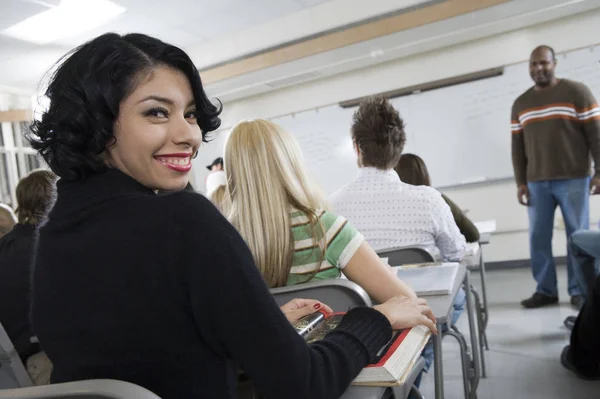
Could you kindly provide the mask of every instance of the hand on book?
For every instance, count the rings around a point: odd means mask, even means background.
[[[437,334],[436,320],[425,299],[419,298],[410,298],[398,296],[389,300],[382,304],[375,306],[374,309],[379,311],[389,320],[393,330],[399,330],[413,327],[417,325],[423,325],[429,328],[433,334]]]
[[[296,298],[282,306],[280,308],[290,323],[292,323],[298,320],[303,317],[319,311],[323,311],[328,314],[333,313],[333,310],[328,306],[316,300],[308,299],[300,299]]]

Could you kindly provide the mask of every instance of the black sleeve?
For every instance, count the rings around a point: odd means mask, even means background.
[[[325,339],[309,346],[295,331],[277,306],[253,261],[251,253],[239,234],[205,198],[188,193],[175,218],[180,266],[187,274],[192,311],[200,334],[214,349],[238,362],[265,398],[338,398],[361,370],[391,338],[391,325],[381,313],[366,307],[353,309],[345,316],[340,326]]]

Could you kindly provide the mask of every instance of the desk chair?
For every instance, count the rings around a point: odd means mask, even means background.
[[[271,289],[271,293],[279,307],[295,298],[316,299],[326,304],[336,311],[345,311],[354,306],[372,306],[372,301],[364,289],[353,282],[342,279],[330,279]],[[418,375],[424,367],[424,361],[420,358],[413,368],[404,385],[400,387],[391,387],[387,388],[381,387],[350,386],[346,392],[342,395],[341,399],[406,399],[412,390],[419,398],[420,393],[417,388],[412,386]]]
[[[160,399],[159,397],[146,389],[131,383],[122,381],[102,379],[88,380],[34,387],[16,389],[0,390],[0,399]]]
[[[33,385],[33,384],[14,346],[0,322],[0,389],[28,387]]]
[[[351,281],[342,279],[330,279],[311,282],[290,286],[271,289],[270,291],[278,305],[280,306],[296,298],[306,298],[318,300],[326,304],[336,311],[346,311],[352,306],[372,306],[372,302],[369,296],[363,288]]]
[[[439,255],[434,255],[433,252],[426,247],[422,246],[409,246],[407,247],[399,247],[377,251],[379,257],[388,259],[388,264],[391,266],[400,266],[405,264],[420,263],[441,262],[442,260]]]
[[[400,266],[406,264],[440,262],[442,257],[434,255],[430,250],[425,247],[419,246],[411,247],[399,247],[377,251],[378,256],[382,258],[387,258],[389,266]],[[444,332],[443,337],[450,336],[457,340],[461,349],[461,360],[465,398],[469,398],[469,382],[476,378],[470,370],[473,364],[466,340],[463,335],[455,325],[448,325],[448,331]],[[470,283],[468,288],[473,294],[475,298],[475,306],[476,310],[479,335],[481,340],[481,326],[483,326],[482,313],[480,306],[479,295],[473,286]],[[482,354],[481,359],[481,375],[485,375],[485,368],[483,356],[483,348],[480,344],[480,348],[472,348],[472,350],[480,350]]]

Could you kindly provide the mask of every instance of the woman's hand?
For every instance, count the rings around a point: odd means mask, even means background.
[[[290,323],[292,323],[298,320],[303,317],[316,312],[323,309],[327,313],[333,313],[333,310],[328,306],[316,300],[308,299],[293,299],[293,300],[280,307],[281,310],[284,314]]]
[[[398,330],[413,327],[417,325],[423,325],[429,328],[435,334],[437,335],[436,320],[425,299],[419,298],[410,298],[398,296],[389,300],[382,304],[373,307],[383,314],[389,321],[393,330]]]

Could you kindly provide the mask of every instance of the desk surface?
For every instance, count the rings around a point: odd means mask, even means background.
[[[467,271],[466,266],[460,263],[451,293],[448,295],[426,295],[420,296],[428,301],[428,305],[430,306],[437,321],[440,324],[446,323],[450,316],[453,310],[452,306],[465,278]]]

